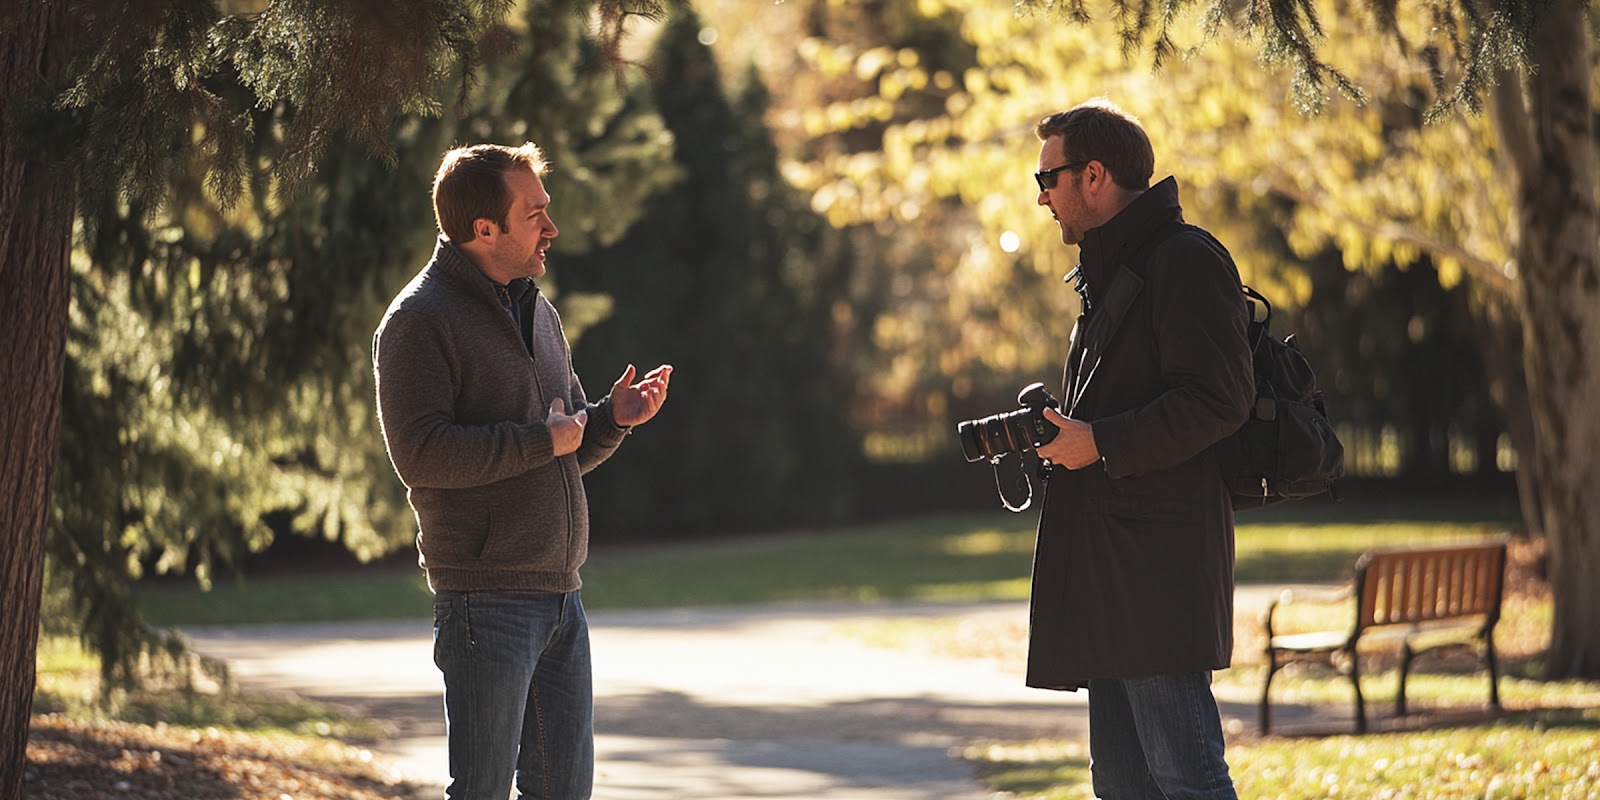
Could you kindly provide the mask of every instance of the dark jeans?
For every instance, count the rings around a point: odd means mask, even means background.
[[[1210,689],[1210,672],[1198,672],[1125,679],[1099,679],[1089,681],[1089,700],[1091,771],[1095,794],[1104,800],[1237,800],[1224,756],[1224,743],[1218,708]]]
[[[447,800],[507,800],[514,778],[519,798],[526,800],[585,800],[591,796],[594,767],[592,680],[588,628],[579,594],[502,594],[441,592],[434,601],[434,661],[443,674],[450,778]]]

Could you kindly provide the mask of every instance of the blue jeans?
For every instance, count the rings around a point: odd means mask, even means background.
[[[448,800],[507,800],[514,778],[519,797],[525,800],[585,800],[591,796],[594,767],[592,679],[588,627],[579,594],[506,594],[440,592],[434,600],[434,661],[443,674],[450,782],[445,795]]]
[[[1123,679],[1097,679],[1089,681],[1089,703],[1091,770],[1094,792],[1102,800],[1237,800],[1224,755],[1224,742],[1219,712],[1210,688],[1210,672],[1191,673]]]

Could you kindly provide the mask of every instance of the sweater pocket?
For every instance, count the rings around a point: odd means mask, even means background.
[[[486,510],[455,505],[455,507],[432,508],[425,511],[419,508],[420,533],[418,543],[428,564],[440,566],[461,566],[481,558],[489,543],[491,530],[490,516]]]
[[[569,570],[568,509],[565,503],[539,503],[525,499],[519,502],[505,503],[488,509],[486,513],[487,531],[475,555],[477,562],[483,567],[515,568],[549,572]],[[561,495],[558,488],[554,494]]]
[[[562,473],[574,459],[565,458],[511,479],[487,486],[433,493],[412,492],[421,529],[419,544],[428,567],[482,568],[564,572],[571,570],[574,523],[571,498]]]

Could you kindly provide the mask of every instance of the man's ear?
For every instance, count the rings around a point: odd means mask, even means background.
[[[484,218],[478,218],[473,221],[473,227],[475,238],[492,241],[497,230],[496,224],[491,220]]]
[[[1090,182],[1094,184],[1095,188],[1102,189],[1110,183],[1110,175],[1103,163],[1097,160],[1093,160],[1086,165],[1084,170],[1086,175]]]

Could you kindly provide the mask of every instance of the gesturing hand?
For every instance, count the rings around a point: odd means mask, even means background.
[[[647,373],[639,383],[631,384],[636,374],[634,365],[630,364],[611,390],[610,405],[614,421],[621,426],[635,426],[650,420],[657,412],[666,399],[672,369],[670,365],[661,365]]]
[[[587,409],[581,409],[574,415],[565,414],[565,404],[562,398],[557,397],[552,401],[546,423],[552,439],[553,455],[561,456],[575,452],[581,444],[587,420]]]

